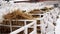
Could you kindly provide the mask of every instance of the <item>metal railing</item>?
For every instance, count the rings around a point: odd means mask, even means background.
[[[28,34],[28,28],[32,27],[33,24],[34,27],[33,28],[34,30],[29,34],[34,34],[32,33],[36,34],[36,20],[18,20],[19,21],[24,21],[25,25],[25,26],[22,27],[10,33],[11,34],[16,34],[24,30],[25,32],[23,33]],[[26,25],[26,22],[27,21],[34,21],[32,22],[31,23]],[[13,21],[15,21],[14,19]],[[11,28],[11,30],[12,30],[12,29]]]
[[[40,17],[35,20],[40,20],[41,21],[40,24],[38,24],[36,25],[41,27],[41,34],[51,34],[49,33],[53,32],[53,34],[55,33],[55,25],[52,23],[55,23],[57,19],[57,17],[59,13],[59,9],[57,8],[53,8],[55,9],[50,10],[47,12],[43,14],[29,14],[32,15],[40,15],[38,16]],[[41,17],[42,16],[44,17]],[[46,27],[47,27],[47,28],[46,29]],[[47,30],[48,30],[48,31],[47,32]],[[51,30],[52,30],[52,31],[51,32]]]

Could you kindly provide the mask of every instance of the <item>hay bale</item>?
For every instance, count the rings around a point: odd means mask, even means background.
[[[20,28],[21,27],[12,27],[12,31],[14,31]],[[17,34],[24,34],[24,31],[22,31]]]
[[[9,13],[3,17],[6,19],[32,19],[33,17],[32,16],[22,12],[22,11],[17,10],[11,13]]]
[[[11,13],[6,14],[8,15],[4,15],[4,18],[9,20],[4,20],[2,24],[9,25],[10,25],[10,20],[11,22],[11,25],[14,26],[24,26],[24,24],[25,26],[24,21],[13,21],[11,20],[15,20],[26,19],[33,19],[35,16],[35,18],[40,16],[38,15],[32,16],[22,12],[22,11],[17,10]],[[33,31],[33,28],[28,28],[28,34]],[[12,27],[12,28],[13,31],[19,28],[15,27]],[[33,21],[27,21],[26,23],[28,24],[32,22]],[[37,24],[40,24],[40,21],[38,19]],[[24,34],[23,31],[19,33],[17,34]],[[38,12],[39,14],[39,11]],[[6,29],[6,28],[5,27],[5,29]]]
[[[32,28],[28,28],[28,34],[32,32],[34,29]]]
[[[31,14],[44,14],[42,13],[44,12],[39,9],[35,9],[29,12]]]
[[[13,20],[17,20],[28,19],[32,19],[34,18],[30,15],[26,15],[28,14],[22,12],[22,11],[17,10],[15,11],[11,12],[13,13],[9,13],[6,15],[4,15],[4,18],[9,20],[4,20],[2,24],[9,25],[10,25],[10,20],[12,24],[13,25],[24,26],[24,22],[18,21],[11,21]]]
[[[37,28],[37,33],[41,33],[41,27],[39,25]]]
[[[10,21],[9,20],[5,21],[7,20],[3,20],[2,24],[1,22],[0,24],[6,25],[10,25]]]
[[[24,21],[12,21],[11,24],[13,26],[24,26],[24,24],[25,26]]]
[[[5,34],[10,33],[10,27],[2,26],[0,26],[0,32],[3,33],[7,33]]]

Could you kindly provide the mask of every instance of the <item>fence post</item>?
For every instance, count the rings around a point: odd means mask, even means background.
[[[34,22],[34,33],[37,34],[37,23],[35,19]]]
[[[25,28],[25,29],[24,33],[27,34],[28,34],[27,28]],[[24,22],[26,27],[27,24],[26,23],[26,19]]]

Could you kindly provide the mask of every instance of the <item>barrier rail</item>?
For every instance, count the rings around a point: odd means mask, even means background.
[[[33,25],[35,26],[33,28],[35,29],[29,34],[34,34],[32,33],[36,34],[36,21],[33,22],[20,28],[10,33],[11,34],[16,34],[24,30],[25,30],[25,34],[28,34],[27,29]]]
[[[28,28],[32,28],[31,27],[34,29],[30,34],[34,33],[35,34],[36,34],[36,20],[11,20],[10,22],[9,20],[10,25],[6,25],[0,24],[0,26],[5,26],[10,27],[10,29],[11,33],[9,34],[16,34],[24,30],[24,33],[27,34],[28,34],[28,30],[27,32]],[[12,22],[11,21],[24,21],[25,25],[23,26],[12,26]],[[12,27],[19,27],[19,29],[17,29],[17,30],[12,32]],[[33,21],[31,23],[27,24],[25,23],[28,21]],[[20,27],[21,27],[21,28],[20,29]]]
[[[40,15],[38,16],[40,17],[35,20],[40,20],[42,22],[38,25],[38,24],[36,25],[42,27],[41,28],[41,34],[52,34],[51,32],[53,32],[53,34],[56,33],[55,32],[55,25],[52,23],[55,23],[57,19],[57,17],[59,13],[59,9],[57,8],[52,9],[54,10],[50,10],[50,11],[43,14],[29,14],[32,15]],[[43,16],[43,17],[40,16],[44,15]],[[47,28],[46,29],[46,27],[47,27]],[[47,32],[47,30],[48,30],[48,31]],[[51,30],[52,30],[53,31],[51,31]]]
[[[56,23],[55,23],[57,19],[57,17],[59,13],[59,9],[58,8],[56,8],[53,10],[50,11],[49,13],[46,13],[46,15],[44,15],[46,17],[42,20],[43,23],[40,24],[44,24],[41,26],[41,30],[43,30],[43,31],[41,31],[42,33],[41,34],[55,34],[55,26],[56,26]],[[54,25],[53,23],[55,23]],[[45,26],[45,25],[47,25]],[[47,17],[48,16],[48,17]],[[44,33],[43,32],[44,32]]]

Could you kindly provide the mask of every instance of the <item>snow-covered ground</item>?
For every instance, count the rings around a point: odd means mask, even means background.
[[[59,17],[56,22],[55,31],[56,34],[60,34],[60,14]]]

